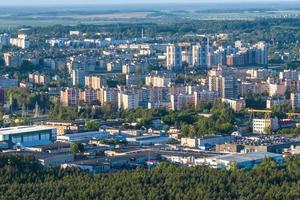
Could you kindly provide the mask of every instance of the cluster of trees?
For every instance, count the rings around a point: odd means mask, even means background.
[[[107,104],[101,107],[93,108],[89,106],[82,107],[81,109],[69,107],[64,107],[60,105],[56,104],[49,114],[49,119],[54,120],[64,120],[69,121],[67,120],[84,119],[103,119],[103,120],[121,117],[122,113],[123,112],[116,112],[116,108],[112,105],[111,104]],[[94,122],[90,122],[93,124],[90,124],[91,126],[96,125]]]
[[[67,107],[59,106],[61,105],[56,105],[52,111],[50,112],[49,117],[50,120],[64,120],[68,121],[69,120],[73,120],[78,119],[79,116],[76,108]]]
[[[292,157],[283,165],[279,165],[274,161],[266,159],[264,163],[249,171],[237,169],[229,170],[212,169],[207,167],[181,167],[170,164],[162,163],[153,170],[149,171],[145,169],[138,169],[130,171],[126,170],[112,173],[95,175],[76,170],[48,169],[42,168],[33,158],[16,156],[0,155],[0,199],[14,200],[17,199],[172,199],[176,200],[187,199],[238,199],[251,200],[272,199],[277,200],[300,199],[300,162],[299,157]]]
[[[100,123],[99,122],[94,120],[89,120],[91,121],[87,121],[85,124],[85,129],[89,131],[97,131],[100,127]]]
[[[202,116],[197,117],[197,120],[193,125],[189,124],[183,124],[181,127],[182,132],[184,136],[187,136],[192,137],[205,135],[210,134],[222,133],[225,134],[230,134],[234,129],[235,114],[233,110],[225,105],[226,104],[219,103],[221,104],[214,104],[210,111],[209,110],[210,116],[206,117]]]
[[[73,154],[82,153],[84,152],[84,148],[85,149],[83,144],[81,143],[72,143],[70,146],[70,150]]]
[[[288,104],[284,104],[280,105],[272,106],[272,114],[275,118],[275,116],[281,119],[288,117],[286,115],[286,113],[291,112],[293,112],[291,106]]]
[[[192,107],[188,107],[180,111],[167,111],[165,108],[145,110],[146,109],[141,108],[134,110],[127,110],[121,115],[129,122],[134,122],[136,119],[138,122],[138,126],[143,126],[148,127],[152,119],[156,118],[160,118],[166,125],[170,126],[174,126],[181,129],[184,135],[189,136],[197,136],[209,134],[220,133],[224,133],[226,134],[233,130],[234,126],[234,121],[235,113],[230,107],[218,101],[216,102],[204,103],[200,103],[197,108]],[[200,116],[199,113],[204,113],[211,114],[211,116],[207,118]]]
[[[107,82],[108,86],[111,87],[117,87],[119,85],[126,85],[126,76],[122,74],[118,75],[115,75],[117,76],[112,79],[108,79]]]
[[[300,127],[298,126],[299,127],[289,128],[280,129],[277,133],[283,135],[298,136],[300,136]]]
[[[25,106],[25,108],[29,110],[33,110],[35,107],[36,103],[37,103],[41,111],[45,112],[50,109],[53,105],[48,94],[43,92],[32,92],[31,90],[24,88],[14,88],[6,91],[6,99],[8,103],[11,99],[12,101],[12,110],[16,110],[20,109]]]
[[[246,107],[250,108],[263,109],[266,107],[266,98],[267,94],[264,95],[256,94],[249,93],[249,95],[248,93],[245,99]]]
[[[38,71],[42,71],[42,68],[39,66],[35,65],[30,62],[26,60],[21,63],[21,65],[15,68],[11,68],[7,67],[4,66],[4,61],[2,60],[4,59],[0,60],[0,72],[3,74],[8,74],[13,77],[19,80],[23,80],[27,78],[28,78],[28,73],[31,72]]]
[[[108,105],[94,109],[88,107],[80,109],[79,113],[76,108],[63,107],[56,105],[49,117],[51,120],[73,120],[82,118],[87,119],[92,119],[103,120],[120,118],[124,119],[127,123],[137,122],[137,127],[151,127],[151,121],[154,119],[160,119],[168,126],[174,126],[181,129],[184,135],[189,136],[197,136],[209,134],[221,133],[228,134],[234,129],[234,125],[235,113],[231,108],[218,101],[217,102],[205,103],[199,104],[198,108],[188,107],[180,111],[168,111],[164,108],[156,109],[147,109],[141,108],[129,110],[121,110],[117,111],[113,106]],[[87,122],[86,129],[91,131],[99,129],[99,122],[92,120]],[[207,118],[199,115],[199,113],[204,113],[211,114],[211,116]]]

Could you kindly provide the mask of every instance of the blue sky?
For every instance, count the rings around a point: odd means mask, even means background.
[[[0,5],[47,5],[52,4],[50,5],[68,4],[72,5],[77,4],[85,4],[83,5],[92,4],[117,4],[136,3],[140,3],[138,4],[145,3],[200,3],[223,2],[221,3],[228,2],[245,2],[245,0],[6,0],[0,0],[1,1]],[[293,2],[297,2],[300,0],[246,0],[248,2],[284,2],[289,1]]]

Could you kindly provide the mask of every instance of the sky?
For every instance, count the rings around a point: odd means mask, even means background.
[[[93,4],[125,4],[140,3],[138,4],[147,3],[153,3],[151,4],[160,3],[210,3],[221,2],[223,3],[228,2],[241,3],[246,1],[244,0],[7,0],[0,0],[0,5],[63,5],[71,5],[80,4],[84,5]],[[245,0],[248,2],[286,2],[288,1],[293,2],[297,2],[300,0]]]

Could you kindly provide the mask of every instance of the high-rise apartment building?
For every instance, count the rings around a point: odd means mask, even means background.
[[[86,88],[85,90],[80,92],[80,100],[81,100],[85,103],[89,105],[93,104],[94,103],[99,102],[97,92],[98,91],[91,88]]]
[[[238,83],[235,77],[231,76],[209,76],[209,90],[218,92],[219,96],[222,98],[234,99],[238,97]]]
[[[208,39],[204,39],[204,40],[197,44],[192,47],[192,65],[198,67],[198,68],[205,67],[208,65],[208,57],[209,47],[209,43]]]
[[[180,110],[186,107],[191,106],[195,106],[195,96],[193,95],[184,94],[181,94],[177,95],[171,95],[170,99],[171,105],[171,110]]]
[[[166,47],[166,55],[167,53],[166,60],[166,65],[167,69],[177,71],[182,70],[182,49],[179,45],[171,44]]]
[[[149,75],[145,77],[145,83],[147,86],[158,87],[168,87],[172,82],[175,78],[176,77],[165,75]]]
[[[139,106],[139,94],[137,92],[131,91],[119,91],[118,96],[118,108],[121,109],[137,109]]]
[[[98,90],[98,98],[100,102],[100,103],[102,106],[109,103],[116,106],[118,102],[118,90],[115,88],[103,87]]]
[[[30,46],[30,41],[28,39],[27,35],[23,33],[20,33],[17,38],[10,38],[10,43],[12,46],[16,46],[22,48],[22,49],[29,48]]]
[[[290,102],[293,110],[295,110],[300,104],[300,93],[291,93],[290,96]]]
[[[264,42],[260,42],[258,43],[253,46],[255,49],[255,63],[259,65],[267,65],[268,63],[268,54],[269,48],[268,44],[267,44]]]
[[[72,72],[72,82],[73,86],[80,86],[80,87],[84,86],[85,82],[85,70],[81,68],[76,68],[78,69],[73,69]]]
[[[94,89],[95,90],[99,89],[103,87],[107,86],[107,81],[105,77],[103,76],[99,76],[92,75],[88,76],[85,76],[85,87]]]
[[[69,107],[74,107],[78,105],[80,96],[80,90],[77,88],[66,88],[66,89],[61,91],[60,94],[60,102],[62,106]]]
[[[8,52],[10,53],[4,53],[4,58],[5,66],[10,67],[17,67],[21,66],[22,62],[22,59],[20,55],[14,53]]]

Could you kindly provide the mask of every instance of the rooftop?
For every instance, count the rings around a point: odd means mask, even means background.
[[[271,135],[273,136],[258,135],[260,136],[242,137],[237,137],[235,143],[238,144],[244,145],[259,146],[268,146],[282,144],[294,142],[296,142],[296,140],[281,136]]]
[[[17,134],[29,132],[43,131],[46,130],[50,130],[54,129],[49,127],[43,126],[15,126],[17,127],[1,128],[0,131],[0,135],[6,135]]]
[[[33,147],[31,148],[35,149],[39,148],[43,150],[41,151],[49,150],[53,150],[57,149],[68,148],[70,147],[70,143],[67,143],[57,142],[55,143],[48,144],[44,145],[41,145]]]
[[[234,154],[219,156],[220,160],[229,161],[233,161],[240,162],[245,161],[262,160],[267,157],[274,158],[274,157],[283,156],[280,154],[278,154],[266,152],[249,152],[251,153],[243,154]]]

